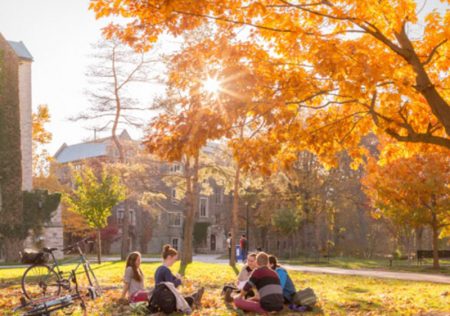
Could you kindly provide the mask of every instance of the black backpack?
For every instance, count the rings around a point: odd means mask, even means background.
[[[148,308],[151,313],[155,313],[162,312],[166,314],[170,314],[176,311],[176,300],[175,296],[172,292],[166,285],[161,283],[161,284],[156,285],[152,295],[149,300]]]

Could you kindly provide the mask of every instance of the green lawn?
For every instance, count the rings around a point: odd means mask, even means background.
[[[367,259],[347,257],[333,257],[328,260],[326,258],[322,258],[318,261],[312,258],[298,257],[300,258],[281,260],[281,262],[288,264],[330,267],[334,267],[348,269],[368,269],[392,271],[399,271],[423,273],[443,274],[450,275],[450,260],[440,260],[441,268],[440,270],[434,270],[432,267],[432,260],[428,259],[423,261],[422,265],[417,265],[417,261],[399,260],[393,260],[392,266],[389,266],[389,260],[386,258],[381,258]]]
[[[413,282],[345,276],[326,275],[291,272],[291,277],[298,288],[312,287],[316,292],[319,298],[318,306],[311,315],[414,315],[421,314],[446,315],[450,314],[450,289],[448,285],[419,282]],[[235,273],[229,266],[222,264],[195,263],[187,267],[186,278],[182,291],[188,293],[200,286],[204,286],[206,290],[204,297],[202,310],[196,311],[193,315],[240,315],[230,307],[225,306],[220,295],[221,289],[224,283],[231,282],[235,279]],[[10,309],[19,302],[20,295],[19,281],[24,269],[13,268],[0,270],[0,315],[11,315]],[[106,290],[104,296],[88,304],[89,315],[132,315],[128,307],[117,305],[116,301],[120,294],[120,288]],[[93,266],[101,284],[108,287],[121,285],[122,274],[124,269],[124,262],[108,262],[99,266],[95,264]],[[146,284],[150,286],[153,282],[153,273],[158,265],[154,263],[144,263],[142,267],[146,278]],[[298,315],[298,313],[284,312],[279,315]],[[76,308],[74,315],[80,315],[80,311]],[[177,270],[179,266],[174,266],[173,271]]]

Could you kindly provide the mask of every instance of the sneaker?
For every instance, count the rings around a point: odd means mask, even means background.
[[[225,291],[225,302],[230,303],[232,303],[234,300],[232,296],[232,294],[231,296],[233,290],[231,288],[227,288]]]
[[[294,304],[290,304],[289,307],[292,311],[303,312],[309,311],[308,310],[308,306],[302,306]]]

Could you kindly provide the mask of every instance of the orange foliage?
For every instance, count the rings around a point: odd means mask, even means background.
[[[98,18],[115,15],[127,18],[127,24],[111,24],[104,30],[107,36],[117,35],[124,41],[138,49],[147,49],[163,34],[168,33],[175,36],[196,30],[202,26],[215,24],[210,38],[191,49],[210,62],[225,61],[213,72],[223,78],[232,78],[228,93],[247,99],[242,104],[249,116],[264,117],[264,133],[256,147],[268,141],[278,141],[280,146],[270,149],[281,157],[298,149],[307,148],[315,152],[327,163],[336,164],[335,153],[343,148],[347,148],[357,165],[365,153],[359,146],[361,137],[371,131],[403,142],[424,143],[450,148],[450,92],[446,88],[450,81],[449,71],[450,33],[448,26],[450,11],[443,14],[432,12],[426,18],[423,37],[412,41],[405,25],[418,25],[416,2],[412,0],[399,0],[388,2],[360,1],[353,0],[312,2],[306,1],[280,1],[268,0],[255,2],[223,0],[217,1],[170,1],[156,0],[144,2],[133,0],[92,0],[90,6]],[[181,63],[172,80],[182,85],[196,78]],[[234,79],[237,74],[230,65],[245,68],[248,82]],[[205,62],[188,52],[190,71]]]

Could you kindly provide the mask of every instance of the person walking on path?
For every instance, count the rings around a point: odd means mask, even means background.
[[[228,258],[231,259],[232,243],[231,233],[228,233],[228,238],[226,239],[228,251]]]
[[[246,238],[246,234],[242,234],[241,238],[240,239],[240,248],[242,261],[243,263],[245,262],[247,258],[248,248],[248,242]]]

